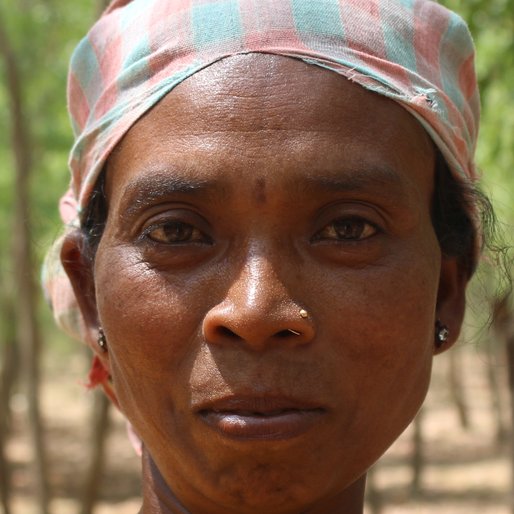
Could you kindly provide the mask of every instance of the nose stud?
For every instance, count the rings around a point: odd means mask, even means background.
[[[303,319],[305,319],[309,317],[308,312],[304,309],[300,309],[299,314],[299,316]],[[287,333],[288,332],[294,335],[299,336],[301,335],[301,332],[298,331],[293,329],[287,329]]]

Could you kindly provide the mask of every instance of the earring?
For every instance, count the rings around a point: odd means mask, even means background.
[[[102,327],[99,327],[98,332],[97,342],[98,346],[102,349],[103,353],[107,351],[107,342],[105,334]]]
[[[443,324],[442,324],[440,320],[437,320],[435,324],[436,330],[435,337],[436,335],[436,346],[439,348],[443,346],[449,338],[450,332],[447,326]]]

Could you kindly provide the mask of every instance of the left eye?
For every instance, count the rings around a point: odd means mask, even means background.
[[[159,225],[151,227],[146,231],[145,236],[155,242],[163,244],[176,244],[190,242],[206,242],[207,238],[199,229],[190,224],[178,221],[168,221]]]
[[[375,226],[364,220],[359,218],[341,218],[327,225],[320,231],[316,235],[315,239],[317,240],[336,239],[334,240],[352,241],[363,240],[376,234],[378,230]]]

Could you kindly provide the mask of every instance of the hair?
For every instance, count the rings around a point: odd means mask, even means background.
[[[474,184],[457,180],[450,171],[441,153],[436,150],[435,183],[431,216],[435,232],[444,256],[458,258],[469,279],[477,268],[477,254],[484,249],[488,249],[499,256],[502,252],[502,247],[496,243],[496,219],[492,205],[487,196]],[[97,181],[88,205],[81,218],[81,230],[84,236],[87,254],[93,259],[103,233],[108,213],[108,206],[105,191],[105,168]]]
[[[80,225],[84,238],[86,246],[86,251],[90,257],[94,257],[104,230],[107,219],[108,212],[107,199],[105,192],[105,182],[106,166],[105,166],[96,183],[91,195],[90,200],[80,219]]]
[[[441,153],[437,149],[436,156],[434,187],[434,193],[432,201],[432,222],[443,256],[459,258],[469,278],[473,275],[478,263],[478,254],[492,242],[492,228],[495,224],[495,214],[490,200],[476,185],[457,180],[450,171]]]

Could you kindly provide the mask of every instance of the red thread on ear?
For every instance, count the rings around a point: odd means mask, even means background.
[[[86,386],[88,389],[92,389],[100,385],[101,385],[106,395],[117,408],[120,408],[114,391],[111,385],[110,376],[107,370],[106,370],[98,356],[94,356],[88,376],[88,382]]]
[[[100,385],[109,380],[109,374],[98,357],[94,356],[92,363],[91,368],[88,375],[88,382],[85,386],[89,389],[92,389]]]

